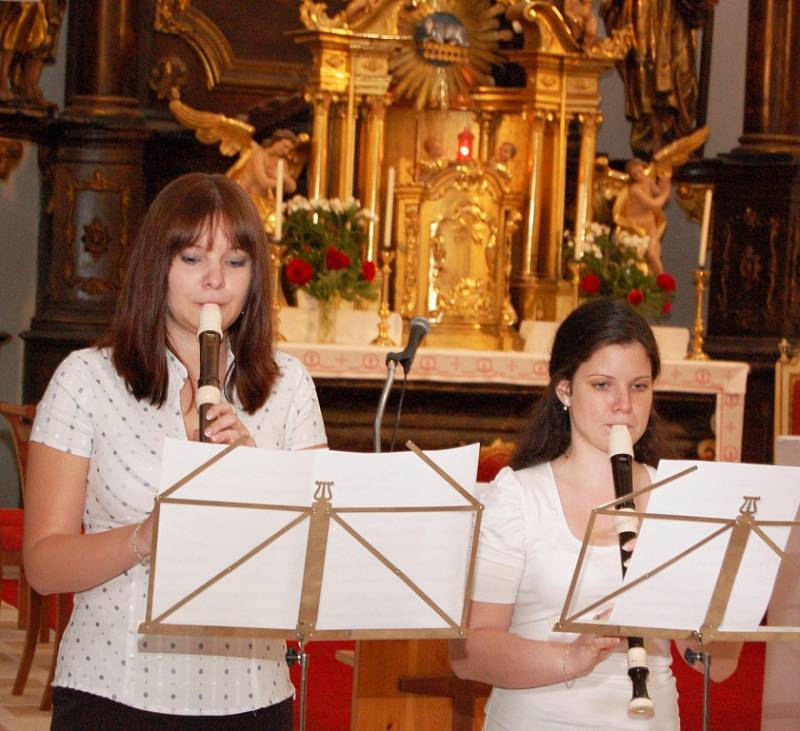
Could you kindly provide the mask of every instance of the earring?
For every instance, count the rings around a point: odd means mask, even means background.
[[[568,412],[569,408],[569,405],[566,403],[562,403],[562,407],[564,412]]]

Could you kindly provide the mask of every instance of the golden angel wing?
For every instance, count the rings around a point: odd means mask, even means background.
[[[219,143],[220,153],[229,156],[248,150],[254,142],[254,127],[247,123],[228,117],[223,114],[197,110],[185,104],[178,99],[173,99],[169,104],[170,110],[178,121],[184,126],[195,130],[195,135],[198,140],[206,144]]]
[[[704,144],[708,139],[710,132],[708,127],[704,126],[690,134],[677,140],[662,148],[655,153],[651,162],[646,169],[646,174],[665,175],[671,175],[673,170],[685,164],[693,151]]]
[[[598,156],[595,161],[595,166],[593,182],[592,201],[593,210],[592,221],[612,225],[613,221],[612,211],[615,201],[626,194],[629,178],[628,174],[614,169],[609,166],[609,159],[605,156]]]

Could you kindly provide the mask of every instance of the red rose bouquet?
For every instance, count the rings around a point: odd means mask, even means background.
[[[318,199],[309,200],[296,195],[285,206],[286,213],[283,242],[286,246],[285,261],[287,279],[294,288],[302,288],[312,297],[324,301],[337,297],[350,301],[376,299],[378,292],[373,282],[376,272],[374,263],[361,259],[366,247],[368,221],[376,219],[372,213],[360,208],[358,200]]]
[[[675,279],[666,272],[655,277],[649,271],[644,258],[647,242],[645,238],[623,233],[613,237],[608,226],[592,223],[587,228],[584,245],[580,256],[576,260],[574,243],[568,236],[565,247],[566,262],[577,264],[578,270],[578,291],[581,298],[594,298],[601,297],[627,301],[649,320],[660,320],[670,314],[676,287]]]

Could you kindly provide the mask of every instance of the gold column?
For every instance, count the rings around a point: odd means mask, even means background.
[[[366,145],[365,158],[363,168],[363,179],[360,187],[363,206],[374,213],[378,213],[378,196],[381,173],[383,166],[385,115],[389,100],[386,96],[369,96],[366,101],[367,112],[365,128]],[[378,228],[374,220],[370,220],[367,230],[367,247],[366,258],[371,261],[376,261]]]
[[[324,92],[317,92],[306,94],[306,101],[310,103],[313,109],[312,144],[309,164],[308,185],[308,195],[310,199],[325,197],[328,182],[327,178],[328,162],[328,132],[331,100],[331,94]]]
[[[338,140],[334,141],[333,146],[335,153],[337,169],[337,196],[343,199],[347,199],[353,195],[357,105],[355,86],[355,58],[351,54],[349,65],[349,75],[346,100],[344,103],[340,103],[338,111]]]
[[[347,98],[341,99],[333,105],[330,116],[331,120],[329,131],[329,169],[333,177],[329,184],[328,197],[338,197],[343,199],[347,197],[347,184],[349,176],[348,164],[348,132],[347,119],[349,102]]]
[[[591,219],[591,199],[593,187],[593,177],[596,147],[597,117],[593,114],[581,114],[578,118],[582,122],[577,185],[577,196],[574,237],[578,251],[583,249],[586,228]]]
[[[541,227],[541,192],[542,156],[544,140],[545,120],[542,112],[536,111],[532,113],[532,128],[530,153],[531,163],[531,174],[528,192],[529,204],[525,227],[523,255],[521,266],[522,275],[529,278],[537,273],[538,245]]]
[[[553,181],[555,194],[554,196],[553,217],[550,222],[547,240],[548,249],[546,253],[545,264],[546,276],[558,282],[561,272],[561,264],[560,257],[564,220],[566,185],[567,143],[567,77],[563,57],[559,63],[559,81],[561,93],[558,117],[558,133],[554,153],[554,174]]]
[[[481,162],[487,162],[491,156],[492,152],[490,148],[491,138],[491,131],[493,116],[489,113],[481,111],[478,116],[480,135],[479,143],[478,158]]]

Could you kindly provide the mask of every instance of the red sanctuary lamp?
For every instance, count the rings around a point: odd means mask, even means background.
[[[472,159],[474,136],[468,128],[465,128],[458,136],[458,152],[457,157],[458,161],[464,161]]]

